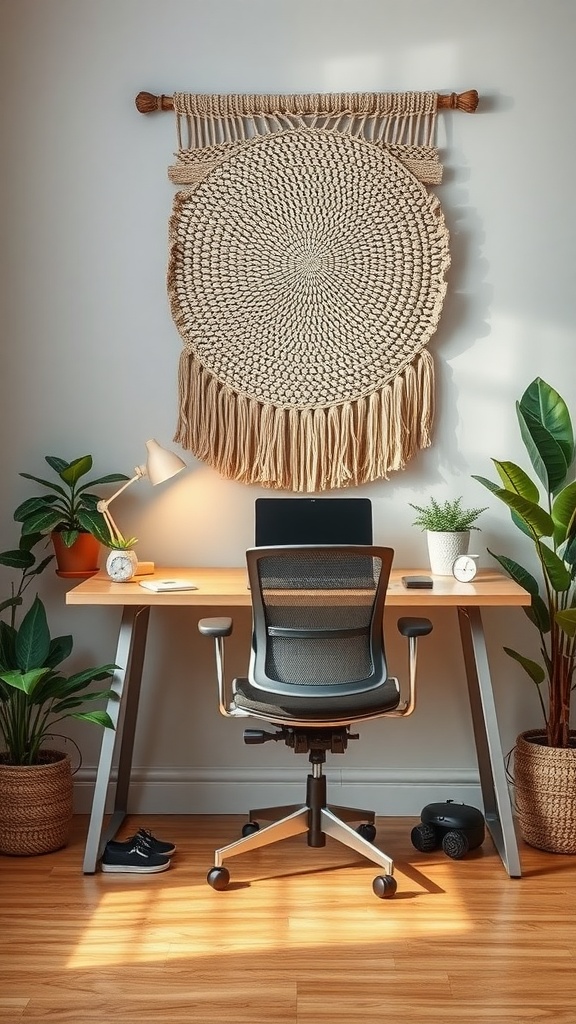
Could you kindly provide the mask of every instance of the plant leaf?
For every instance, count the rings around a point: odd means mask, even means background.
[[[75,459],[60,470],[59,475],[64,482],[71,487],[74,487],[79,478],[83,476],[91,470],[93,463],[92,456],[87,455]]]
[[[61,485],[52,482],[28,473],[22,472],[19,475],[25,478],[33,481],[45,487],[58,493],[66,499],[68,498],[68,494]],[[50,496],[46,496],[46,500],[48,500]]]
[[[555,525],[554,539],[557,547],[574,531],[574,525],[576,521],[576,482],[571,482],[559,492],[553,504],[552,511],[552,517]]]
[[[545,544],[538,545],[538,552],[543,566],[553,588],[557,593],[567,591],[571,584],[571,573],[566,567],[563,560],[559,558],[557,554]]]
[[[537,504],[512,491],[502,488],[495,487],[490,481],[486,481],[481,477],[473,477],[485,485],[488,485],[493,494],[497,497],[513,511],[518,514],[521,520],[530,528],[532,537],[552,536],[554,529],[554,524],[550,515]]]
[[[125,474],[113,473],[115,474],[109,474],[92,480],[82,485],[77,489],[77,493],[81,493],[90,487],[99,486],[99,485],[126,481],[130,478]]]
[[[558,393],[540,378],[536,378],[526,390],[516,408],[521,435],[534,469],[549,493],[555,493],[565,481],[568,469],[574,459],[574,440],[572,426],[567,406]]]
[[[59,701],[54,705],[53,710],[56,714],[64,710],[69,710],[74,707],[78,707],[89,701],[97,701],[105,699],[118,699],[118,695],[115,691],[106,690],[91,693],[90,692],[79,695],[72,695]]]
[[[73,648],[73,639],[72,635],[64,635],[51,639],[48,653],[45,660],[46,665],[54,669],[70,656]]]
[[[24,672],[16,670],[1,673],[0,677],[7,685],[26,693],[28,697],[33,697],[34,692],[44,677],[50,670],[41,667]]]
[[[83,529],[89,532],[105,545],[107,545],[109,540],[109,532],[103,514],[97,511],[87,510],[80,510],[77,514],[78,522]]]
[[[493,462],[503,484],[506,489],[512,491],[537,504],[539,503],[540,496],[537,486],[523,469],[512,462],[493,459]]]
[[[69,464],[67,461],[59,457],[51,456],[45,456],[45,460],[52,469],[59,475]]]
[[[570,638],[574,638],[576,635],[576,608],[570,608],[556,613],[555,619],[560,627]]]
[[[538,685],[545,679],[545,671],[541,665],[511,649],[504,646],[504,651],[513,659],[521,665],[533,681]]]
[[[35,556],[28,551],[17,549],[0,553],[0,564],[13,568],[23,570],[29,569],[35,562]]]
[[[15,646],[16,660],[18,667],[24,672],[44,666],[49,653],[50,643],[50,635],[44,606],[37,596],[24,617],[17,633]]]
[[[565,463],[570,466],[574,459],[574,435],[569,411],[567,405],[558,392],[538,376],[528,387],[522,397],[519,404],[523,414],[528,415],[543,425],[547,433],[551,435],[563,451]],[[542,458],[545,454],[541,452]]]
[[[537,580],[525,569],[520,564],[506,556],[496,554],[487,548],[489,554],[496,559],[508,575],[531,595],[532,602],[530,607],[523,607],[523,610],[531,622],[543,633],[548,633],[550,629],[550,617],[548,608],[539,594],[539,586]]]
[[[103,711],[93,711],[89,712],[84,712],[72,713],[70,717],[95,723],[106,728],[114,729],[114,725],[108,713]]]
[[[66,519],[65,514],[60,510],[56,508],[40,509],[22,522],[22,533],[25,535],[39,532],[45,534],[51,532]]]

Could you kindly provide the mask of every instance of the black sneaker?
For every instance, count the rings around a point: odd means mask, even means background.
[[[132,845],[120,843],[121,849],[116,849],[110,841],[105,848],[101,863],[102,872],[145,873],[158,873],[167,870],[170,865],[170,857],[152,852],[137,836]]]
[[[170,857],[176,850],[176,846],[171,843],[157,839],[148,829],[140,828],[136,834],[123,841],[112,840],[106,845],[111,849],[117,851],[126,851],[132,848],[137,841],[149,849],[150,853],[157,854]]]

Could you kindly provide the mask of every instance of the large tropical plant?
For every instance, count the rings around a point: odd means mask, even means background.
[[[72,635],[51,638],[44,605],[37,594],[23,616],[24,592],[52,559],[50,555],[37,562],[33,549],[43,538],[42,533],[22,535],[19,548],[0,553],[0,564],[20,572],[18,585],[12,583],[10,596],[0,602],[0,656],[0,734],[5,750],[0,752],[0,760],[11,765],[31,765],[41,763],[43,744],[62,720],[70,717],[92,722],[106,728],[113,728],[113,722],[107,712],[93,708],[93,703],[117,695],[109,689],[91,690],[91,683],[109,678],[117,667],[109,664],[84,669],[65,676],[60,667],[73,651]]]
[[[540,570],[539,580],[527,569],[509,557],[489,551],[508,575],[531,594],[531,605],[524,610],[539,633],[541,659],[540,663],[510,648],[505,648],[506,653],[521,665],[537,688],[543,713],[548,747],[571,747],[570,721],[571,699],[575,684],[576,646],[576,483],[574,476],[575,438],[568,406],[557,391],[540,378],[535,378],[515,405],[522,439],[535,474],[542,487],[521,467],[512,462],[492,459],[501,483],[493,482],[481,476],[473,477],[507,505],[517,528],[531,540]]]

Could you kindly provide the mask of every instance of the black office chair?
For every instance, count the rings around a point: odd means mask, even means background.
[[[398,680],[387,675],[383,628],[384,605],[393,555],[392,549],[374,546],[320,546],[253,548],[246,553],[253,612],[252,645],[248,678],[236,678],[229,693],[224,674],[224,638],[232,632],[231,618],[200,619],[200,633],[215,640],[220,713],[228,717],[260,719],[280,727],[276,733],[246,728],[243,741],[252,744],[281,739],[297,753],[308,753],[313,773],[308,775],[306,799],[303,804],[251,810],[240,840],[215,851],[215,865],[208,873],[208,882],[215,890],[225,890],[231,878],[223,860],[292,836],[307,832],[308,846],[323,847],[329,835],[383,868],[386,874],[375,877],[372,890],[382,899],[393,895],[396,890],[392,859],[372,844],[376,835],[374,811],[331,805],[326,803],[326,780],[322,770],[327,752],[344,753],[349,739],[359,738],[349,732],[351,724],[363,720],[411,714],[415,705],[416,650],[418,637],[429,634],[433,626],[427,618],[399,618],[398,628],[409,640],[409,684],[406,699],[402,700]],[[260,830],[259,819],[273,822]],[[355,831],[347,822],[362,822]]]

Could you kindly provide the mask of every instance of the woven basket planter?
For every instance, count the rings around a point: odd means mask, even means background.
[[[571,733],[573,746],[569,748],[547,747],[542,741],[544,737],[541,729],[521,733],[517,739],[514,754],[514,778],[517,814],[522,836],[528,844],[542,850],[557,853],[576,854],[576,731]]]
[[[68,756],[58,751],[43,750],[43,763],[36,765],[10,765],[3,762],[0,755],[0,853],[18,856],[29,856],[55,851],[66,845],[69,839],[73,812],[72,794],[73,790],[71,762]]]

